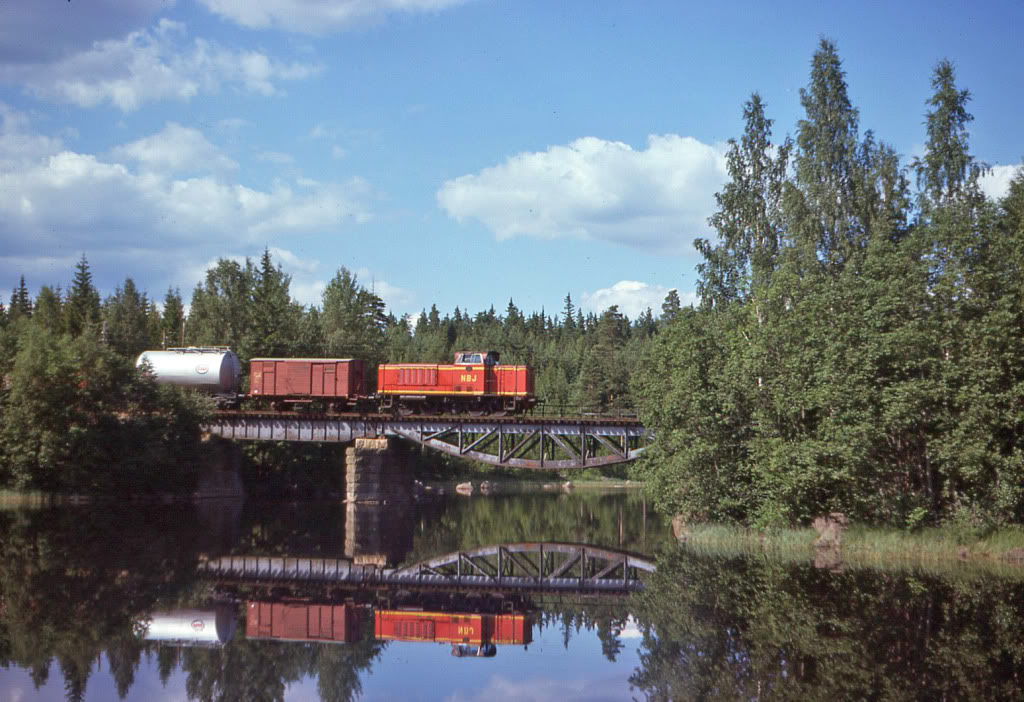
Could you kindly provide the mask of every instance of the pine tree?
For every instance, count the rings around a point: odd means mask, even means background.
[[[817,256],[829,270],[836,272],[864,243],[856,226],[852,221],[858,195],[854,190],[859,114],[850,102],[840,60],[834,42],[822,39],[812,61],[810,83],[807,89],[802,89],[799,94],[807,117],[798,122],[795,159],[796,181],[801,197],[800,203],[791,203],[790,212],[795,220],[797,243],[812,246]]]
[[[967,189],[975,185],[982,170],[968,151],[968,126],[974,118],[967,110],[967,104],[971,99],[969,90],[959,90],[955,83],[955,71],[951,62],[944,59],[937,64],[933,72],[932,85],[935,92],[927,102],[931,109],[926,114],[927,141],[925,157],[916,159],[913,164],[917,175],[918,188],[926,199],[924,204],[940,205],[954,200]]]
[[[34,317],[35,323],[57,335],[63,334],[66,327],[63,307],[62,292],[60,287],[54,289],[43,285],[36,299]]]
[[[24,275],[21,274],[18,286],[13,290],[8,312],[9,320],[31,317],[33,312],[31,299],[25,281]]]
[[[169,287],[165,296],[160,326],[161,345],[167,347],[177,347],[183,345],[183,325],[185,321],[184,308],[179,289]]]
[[[662,324],[669,324],[679,316],[681,309],[681,303],[677,289],[672,289],[667,294],[662,305],[662,311],[661,320]]]
[[[85,332],[90,325],[98,324],[100,319],[100,296],[98,291],[92,283],[92,276],[84,253],[76,266],[74,279],[65,306],[67,327],[72,336],[78,336]]]

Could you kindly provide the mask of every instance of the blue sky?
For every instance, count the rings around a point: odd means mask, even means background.
[[[633,317],[675,288],[686,301],[695,287],[693,238],[709,235],[706,222],[725,177],[725,141],[742,133],[742,104],[755,89],[763,96],[778,139],[794,132],[813,52],[822,36],[836,41],[862,131],[870,129],[909,160],[921,151],[932,67],[943,57],[955,62],[958,84],[972,91],[971,151],[994,168],[983,187],[1001,195],[1024,153],[1021,135],[1024,4],[1018,2],[776,2],[718,3],[495,0],[44,0],[0,3],[0,293],[5,301],[22,273],[34,293],[43,284],[68,286],[76,260],[85,253],[104,296],[128,275],[158,300],[171,285],[186,297],[217,257],[258,257],[267,246],[293,278],[292,295],[305,304],[317,304],[324,284],[344,265],[400,315],[437,304],[441,311],[503,309],[511,297],[522,310],[560,311],[566,293],[586,309],[599,312],[613,303]]]

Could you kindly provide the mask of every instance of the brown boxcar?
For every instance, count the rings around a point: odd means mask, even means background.
[[[247,603],[246,636],[250,639],[269,639],[293,641],[326,641],[351,643],[360,639],[359,618],[354,606],[347,604],[315,604],[292,602],[273,602],[251,601]]]
[[[486,614],[396,610],[377,610],[375,614],[375,638],[389,640],[446,642],[456,644],[528,644],[532,642],[532,625],[527,615],[513,613],[497,614]]]
[[[340,408],[352,407],[365,395],[364,378],[364,362],[358,359],[299,358],[255,358],[250,360],[250,396],[267,399],[279,403],[308,402],[314,400],[323,400]]]
[[[476,415],[515,413],[531,408],[536,404],[534,373],[527,365],[500,365],[497,351],[484,352],[457,352],[452,364],[405,363],[381,364],[378,368],[378,381],[377,390],[383,410],[395,408],[405,415],[419,411],[433,412],[466,411]]]

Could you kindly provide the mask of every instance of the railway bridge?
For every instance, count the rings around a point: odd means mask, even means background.
[[[260,412],[221,410],[205,428],[207,432],[231,440],[258,440],[316,442],[349,442],[362,437],[394,436],[436,450],[493,465],[534,469],[557,470],[611,465],[634,460],[643,452],[650,435],[636,417],[578,416],[542,416],[526,415],[510,417],[431,416],[398,417],[385,414],[314,414],[303,412]]]
[[[445,590],[501,592],[570,592],[592,594],[628,593],[644,589],[643,574],[655,571],[654,561],[640,554],[581,543],[549,542],[521,542],[486,546],[442,555],[399,568],[387,568],[371,564],[359,564],[347,559],[293,557],[227,556],[201,562],[198,572],[201,577],[226,584],[348,586],[362,588],[395,588],[405,590]]]

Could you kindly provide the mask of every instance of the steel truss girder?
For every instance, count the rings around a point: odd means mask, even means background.
[[[394,571],[394,577],[428,579],[433,585],[442,582],[452,586],[505,586],[536,587],[542,589],[564,589],[571,586],[581,590],[633,590],[642,588],[639,572],[654,572],[654,564],[642,556],[628,552],[579,544],[548,542],[525,542],[521,543],[482,547],[469,551],[447,554]]]
[[[359,565],[345,559],[250,556],[228,556],[202,561],[197,570],[201,576],[221,581],[272,583],[344,584],[364,587],[451,588],[483,589],[495,591],[529,590],[533,591],[626,592],[644,589],[640,572],[654,572],[656,564],[640,554],[577,543],[551,542],[524,542],[490,546],[438,556],[400,569],[388,569],[369,564]]]
[[[611,425],[580,422],[566,423],[516,423],[450,422],[434,419],[429,421],[414,421],[388,422],[387,432],[427,447],[453,455],[468,458],[488,464],[533,469],[559,470],[609,465],[635,460],[642,452],[647,430],[635,424]],[[524,454],[539,448],[537,457],[529,457]]]
[[[349,442],[356,438],[391,434],[439,451],[489,464],[522,468],[556,470],[610,465],[634,460],[643,452],[647,437],[645,428],[636,423],[610,423],[581,420],[536,422],[527,418],[475,419],[454,418],[450,419],[358,419],[348,418],[277,416],[263,414],[225,413],[216,416],[204,430],[230,440],[260,440],[318,442]],[[537,457],[527,457],[527,452],[539,447]]]

